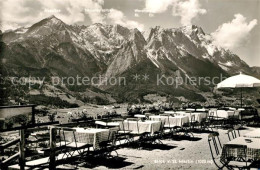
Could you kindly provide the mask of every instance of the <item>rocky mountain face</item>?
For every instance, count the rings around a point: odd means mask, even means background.
[[[225,72],[231,73],[239,71],[239,70],[248,73],[252,72],[251,71],[248,65],[237,56],[230,51],[220,47],[215,46],[212,42],[212,37],[204,32],[202,28],[192,25],[193,26],[180,27],[182,28],[165,29],[158,27],[151,29],[151,31],[147,41],[148,53],[155,63],[160,64],[157,60],[159,58],[164,58],[169,60],[173,62],[179,59],[190,55],[195,58],[204,61],[209,61],[215,65],[221,67]]]
[[[101,89],[100,93],[110,93],[117,99],[124,101],[142,98],[142,96],[151,93],[159,93],[163,95],[179,96],[183,96],[190,100],[203,100],[203,98],[199,93],[205,91],[211,91],[213,86],[183,84],[177,89],[170,85],[158,86],[156,83],[158,76],[167,75],[166,76],[187,78],[196,77],[211,77],[222,75],[227,76],[241,71],[247,74],[256,75],[260,73],[251,68],[236,55],[230,51],[220,47],[215,46],[212,42],[212,37],[204,32],[201,28],[195,25],[177,28],[167,29],[156,27],[149,30],[146,38],[138,29],[131,29],[117,25],[111,25],[95,24],[88,26],[68,25],[53,15],[35,24],[28,28],[19,28],[15,30],[1,33],[1,74],[6,77],[19,76],[48,76],[88,76],[90,77],[100,75],[107,77],[117,77],[124,76],[127,81],[125,86],[118,86],[105,85],[96,87],[88,86],[80,87],[80,93],[75,86],[72,91],[68,86],[65,91],[73,96],[81,96],[87,91],[93,92],[93,88]],[[145,74],[149,75],[149,80],[145,81],[140,77],[140,81],[134,80],[132,76],[138,74],[141,76]]]
[[[251,67],[252,71],[256,74],[256,77],[260,78],[260,67]]]

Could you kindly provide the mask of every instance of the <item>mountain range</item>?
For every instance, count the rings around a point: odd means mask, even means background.
[[[251,67],[229,50],[214,45],[214,40],[210,34],[206,34],[201,27],[194,25],[186,26],[178,28],[162,28],[158,26],[150,29],[149,31],[141,32],[137,29],[131,29],[118,25],[109,25],[97,23],[87,26],[69,25],[54,16],[50,16],[27,28],[23,27],[13,30],[1,32],[1,40],[0,44],[1,52],[0,56],[1,60],[1,72],[6,82],[10,81],[10,77],[34,76],[47,77],[45,84],[40,90],[38,86],[33,88],[19,87],[14,87],[10,84],[4,88],[15,88],[19,91],[23,90],[23,93],[19,92],[20,96],[20,100],[27,100],[32,101],[32,96],[42,96],[56,97],[71,103],[76,103],[80,105],[85,102],[92,102],[103,101],[100,103],[123,102],[137,102],[144,101],[143,96],[150,94],[157,94],[165,96],[171,100],[180,102],[179,98],[182,97],[189,101],[206,101],[205,97],[202,93],[212,92],[215,85],[191,84],[182,84],[177,88],[171,84],[162,85],[158,85],[158,76],[172,77],[191,78],[207,77],[211,78],[222,75],[226,77],[242,72],[253,76],[260,77],[259,68],[255,67]],[[123,85],[100,85],[74,86],[69,85],[53,87],[50,83],[49,77],[56,76],[62,77],[67,76],[86,76],[91,77],[100,75],[107,78],[116,77],[124,77],[127,83]],[[9,100],[16,96],[14,92],[13,96],[8,97]],[[146,79],[144,79],[144,75],[147,75]]]

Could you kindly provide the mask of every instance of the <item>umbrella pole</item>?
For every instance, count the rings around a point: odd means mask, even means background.
[[[243,99],[242,88],[240,88],[241,92],[241,109],[243,105]]]

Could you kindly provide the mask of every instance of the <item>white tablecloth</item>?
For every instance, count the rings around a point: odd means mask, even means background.
[[[145,118],[145,115],[139,114],[135,114],[134,117],[141,118]]]
[[[211,110],[208,112],[213,112],[214,113],[213,116],[215,117],[222,118],[226,118],[233,117],[235,115],[235,111],[227,110],[228,111],[224,110]]]
[[[95,121],[96,126],[97,125],[106,126],[114,127],[112,126],[119,126],[119,122],[109,122],[99,121]]]
[[[99,143],[105,141],[107,141],[109,137],[109,129],[96,129],[92,128],[88,129],[80,128],[73,128],[77,131],[75,131],[75,136],[78,143],[84,143],[93,145],[93,148],[95,148],[99,147]],[[70,142],[74,142],[75,141],[73,136],[73,132],[69,131],[65,131],[65,136],[66,140]]]
[[[196,109],[197,112],[204,112],[208,111],[208,109],[202,108],[200,109]]]
[[[181,126],[186,123],[189,123],[189,117],[187,116],[173,116],[175,117],[169,116],[150,116],[149,118],[154,121],[164,121],[165,123],[164,127],[170,127]]]
[[[207,115],[206,113],[202,112],[195,112],[193,113],[179,113],[176,115],[184,116],[188,116],[189,118],[189,120],[191,120],[191,116],[194,115],[195,117],[195,121],[200,122],[202,122],[203,119],[206,119]]]
[[[143,122],[141,121],[126,121],[126,120],[122,123],[124,123],[124,126],[125,130],[129,130],[135,133],[142,133],[147,132],[153,134],[153,133],[158,131],[160,130],[161,122],[159,121],[153,121],[147,120]]]
[[[175,111],[164,111],[164,114],[173,115],[175,114]]]
[[[175,114],[182,114],[189,113],[187,111],[175,111]]]

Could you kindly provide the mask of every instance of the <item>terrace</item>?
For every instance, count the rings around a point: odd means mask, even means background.
[[[258,142],[259,136],[259,128],[253,126],[259,126],[259,116],[253,112],[244,109],[224,108],[220,109],[206,108],[196,109],[192,108],[182,109],[170,109],[159,110],[146,107],[132,115],[120,114],[105,114],[94,117],[88,114],[83,117],[74,117],[66,122],[64,119],[62,124],[58,121],[29,124],[25,126],[19,126],[12,129],[2,130],[1,138],[14,136],[12,140],[7,141],[0,145],[2,158],[1,169],[30,169],[34,168],[45,169],[100,169],[104,168],[121,169],[135,169],[180,168],[185,169],[191,167],[197,169],[205,168],[212,169],[218,169],[217,165],[224,166],[224,168],[229,168],[228,161],[224,163],[219,160],[215,159],[215,145],[211,149],[209,143],[213,141],[212,136],[219,137],[221,144],[221,148],[219,148],[218,155],[224,155],[225,149],[235,143],[239,146],[247,146],[247,149],[252,151],[247,153],[248,159],[239,162],[247,162],[251,168],[258,168],[260,155],[255,154],[259,152],[259,147],[254,144]],[[54,119],[59,117],[73,114],[71,110],[70,114],[66,113],[57,114]],[[127,110],[124,107],[112,108],[118,111]],[[150,113],[145,113],[141,110],[150,111]],[[110,110],[107,106],[104,110]],[[99,112],[102,108],[96,108]],[[83,108],[82,113],[87,110]],[[238,152],[233,149],[234,154]]]

